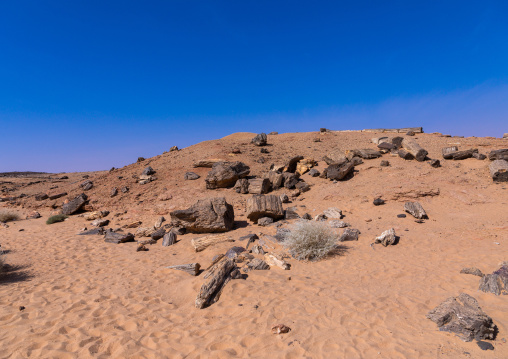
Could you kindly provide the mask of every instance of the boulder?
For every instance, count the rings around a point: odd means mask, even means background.
[[[80,187],[85,191],[90,190],[92,187],[93,189],[93,182],[89,180],[87,180],[82,183],[81,183]]]
[[[134,235],[130,233],[118,233],[111,231],[107,231],[105,237],[104,236],[105,242],[118,244],[121,243],[130,242],[134,242]]]
[[[341,242],[346,241],[357,241],[359,236],[360,232],[358,229],[346,228],[343,233],[339,238],[340,243]]]
[[[508,265],[505,265],[500,268],[491,274],[487,274],[480,279],[479,291],[494,293],[496,295],[504,294],[502,295],[508,295]]]
[[[268,192],[270,188],[270,183],[269,179],[265,178],[256,178],[252,179],[248,179],[248,192],[251,194],[263,194],[268,193]]]
[[[374,243],[380,243],[384,246],[386,247],[386,246],[395,244],[397,238],[395,234],[395,231],[392,227],[391,229],[384,231],[380,236],[376,238]]]
[[[281,175],[283,175],[283,179],[284,185],[285,188],[290,189],[295,188],[296,184],[298,183],[299,177],[297,174],[289,172],[285,172]]]
[[[349,161],[348,160],[346,156],[342,151],[338,150],[335,150],[323,157],[323,161],[324,161],[328,164],[326,165],[331,165],[335,164],[338,165],[342,165]]]
[[[350,162],[347,162],[342,165],[337,164],[333,164],[327,167],[326,170],[326,177],[331,180],[342,180],[353,171],[354,167],[354,164]]]
[[[307,183],[303,181],[301,181],[296,183],[295,188],[299,190],[302,193],[306,192],[310,190],[310,185]]]
[[[175,244],[177,239],[177,235],[175,232],[171,231],[163,235],[162,247],[163,246],[169,246]]]
[[[277,171],[271,170],[270,172],[269,170],[267,177],[270,182],[272,189],[275,190],[280,189],[278,188],[282,187],[283,179],[284,179],[283,174]]]
[[[298,162],[304,159],[304,157],[300,155],[299,155],[291,157],[289,160],[287,160],[284,166],[284,172],[286,172],[295,173],[295,172],[297,168]]]
[[[491,176],[494,182],[508,182],[508,161],[504,160],[495,160],[490,164],[489,168]]]
[[[238,193],[245,194],[249,193],[249,180],[245,178],[241,179],[238,179],[234,187],[235,191]]]
[[[70,215],[75,213],[81,209],[84,205],[88,199],[88,198],[84,193],[77,196],[72,200],[62,206],[62,214],[66,215]]]
[[[494,160],[507,160],[508,162],[508,149],[500,149],[498,150],[494,150],[490,152],[489,152],[488,156],[489,160],[493,161]]]
[[[219,162],[214,164],[211,171],[208,174],[205,180],[207,189],[225,188],[234,186],[237,180],[246,177],[250,172],[250,167],[241,162]]]
[[[144,176],[150,176],[155,174],[156,172],[151,166],[147,166],[143,171],[141,175]]]
[[[269,217],[275,220],[284,218],[284,211],[282,206],[282,202],[279,196],[272,195],[254,195],[247,200],[246,208],[247,218],[255,223],[257,223],[260,218],[265,217]]]
[[[201,177],[197,174],[193,172],[186,172],[184,176],[184,179],[187,180],[196,180],[200,178]]]
[[[267,143],[267,136],[265,133],[261,133],[257,135],[250,141],[257,146],[265,146]]]
[[[438,325],[440,331],[445,331],[455,333],[458,337],[467,342],[474,340],[495,339],[497,332],[497,328],[490,317],[482,311],[476,299],[465,293],[462,293],[458,296],[449,298],[428,313],[426,317]]]
[[[170,213],[173,226],[186,228],[187,232],[198,233],[208,233],[225,232],[231,230],[234,224],[234,211],[233,206],[227,203],[224,197],[217,197],[200,200],[187,209],[183,210],[176,210]]]

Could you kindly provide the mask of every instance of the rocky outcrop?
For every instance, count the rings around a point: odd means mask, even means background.
[[[214,164],[211,171],[208,174],[205,180],[207,189],[225,188],[234,186],[237,180],[246,177],[250,172],[250,167],[241,162],[219,162]]]
[[[224,197],[218,197],[200,200],[186,210],[176,210],[170,213],[173,226],[178,227],[184,227],[188,232],[197,233],[206,233],[225,232],[230,230],[233,228],[234,220],[234,211],[233,206],[227,203]]]

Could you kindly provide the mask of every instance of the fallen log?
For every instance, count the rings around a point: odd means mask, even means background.
[[[163,235],[162,247],[163,246],[169,246],[175,244],[177,239],[177,234],[172,231],[171,231]]]
[[[428,217],[425,211],[419,202],[406,202],[404,206],[404,210],[409,213],[414,217],[418,219],[428,218]]]
[[[333,180],[341,180],[345,178],[346,176],[352,172],[354,168],[354,164],[352,162],[348,162],[342,165],[334,164],[333,164],[327,167],[326,170],[326,175],[328,179]]]
[[[478,150],[476,149],[470,149],[468,150],[458,151],[451,154],[453,160],[461,160],[473,157],[473,154],[478,152]]]
[[[428,152],[424,149],[415,141],[411,139],[405,138],[404,138],[402,142],[402,145],[405,150],[409,152],[414,156],[416,160],[420,162],[425,160],[426,155],[427,156]]]
[[[508,182],[508,161],[504,160],[496,160],[491,163],[489,167],[492,178],[494,182]]]
[[[489,152],[488,156],[489,160],[507,160],[508,162],[508,149],[499,149],[501,150],[496,150]]]
[[[206,160],[200,160],[194,163],[193,166],[193,167],[197,168],[198,167],[212,168],[214,164],[219,162],[223,162],[226,160],[220,159],[208,159]]]
[[[234,241],[232,237],[228,236],[225,234],[219,234],[215,235],[210,235],[202,237],[194,238],[191,241],[192,246],[194,247],[196,252],[198,252],[202,251],[208,247],[219,243],[226,242],[232,242]]]
[[[261,179],[262,178],[256,178],[254,179],[249,179],[248,182],[248,192],[251,194],[263,194],[268,193],[270,187],[270,183],[269,179],[265,178]]]
[[[200,268],[200,264],[198,263],[193,263],[189,264],[181,265],[169,266],[165,268],[172,269],[181,270],[186,272],[190,274],[190,275],[197,276],[199,273]]]
[[[452,159],[453,153],[457,152],[458,151],[458,147],[456,146],[450,146],[452,147],[447,147],[442,149],[442,154],[444,159]]]
[[[403,158],[405,160],[410,160],[414,158],[414,156],[409,152],[403,149],[399,149],[398,152],[399,157]]]
[[[213,276],[205,283],[202,286],[199,293],[196,298],[195,303],[196,308],[201,309],[218,301],[223,288],[227,282],[231,279],[230,274],[236,267],[236,263],[232,260],[227,258],[223,258],[217,265],[214,272]]]

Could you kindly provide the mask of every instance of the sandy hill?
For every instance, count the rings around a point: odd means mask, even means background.
[[[8,228],[0,227],[0,241],[9,269],[0,282],[0,358],[234,358],[238,357],[311,358],[503,358],[508,357],[508,303],[506,297],[478,291],[479,277],[459,273],[463,267],[474,267],[491,274],[508,255],[507,184],[493,182],[488,167],[491,161],[472,158],[458,161],[442,159],[441,148],[455,145],[462,149],[477,148],[481,154],[508,147],[508,139],[447,137],[440,134],[417,134],[411,138],[428,151],[428,158],[441,160],[441,168],[431,167],[427,161],[405,160],[389,153],[375,159],[364,159],[349,179],[335,182],[305,173],[300,178],[310,185],[310,190],[296,196],[293,189],[279,188],[269,194],[294,194],[284,208],[295,207],[297,214],[314,217],[332,206],[343,210],[344,221],[360,231],[359,241],[345,242],[344,252],[317,262],[302,262],[289,257],[290,271],[274,267],[266,271],[250,271],[247,278],[228,282],[218,302],[205,309],[196,309],[193,301],[206,279],[163,267],[198,262],[204,270],[216,256],[234,246],[246,246],[239,238],[250,233],[275,235],[278,224],[261,228],[247,219],[246,202],[253,195],[237,193],[233,188],[206,189],[205,180],[210,168],[193,168],[195,161],[210,159],[241,161],[250,167],[250,177],[263,177],[273,164],[282,164],[297,155],[316,160],[320,173],[328,166],[321,158],[331,152],[365,148],[378,150],[371,138],[394,134],[330,131],[268,135],[268,146],[258,147],[251,143],[254,133],[239,133],[170,152],[111,171],[0,178],[1,208],[15,209],[23,218],[35,209],[43,218],[8,222]],[[91,225],[78,213],[61,223],[45,225],[47,217],[60,211],[63,204],[84,192],[80,185],[87,180],[93,181],[93,187],[85,192],[89,200],[86,210],[110,210],[108,227],[115,229],[140,220],[143,226],[152,226],[161,215],[170,223],[170,211],[186,208],[202,198],[223,197],[235,208],[235,228],[226,233],[236,241],[221,243],[196,253],[190,241],[204,235],[189,233],[180,236],[173,246],[148,245],[149,252],[136,252],[137,243],[106,244],[101,236],[79,236],[82,229]],[[436,324],[426,318],[427,313],[448,298],[463,293],[471,294],[500,330],[492,350],[484,351],[474,342],[464,342],[452,333],[440,332]],[[399,219],[406,201],[419,201],[430,218],[418,224],[411,215]],[[396,246],[371,245],[376,236],[392,227],[400,238]],[[139,176],[148,165],[156,171],[156,180],[140,185]],[[272,335],[271,326],[282,323],[292,328],[288,334]],[[36,200],[38,194],[56,195],[67,192],[61,198]],[[196,180],[184,180],[185,173],[191,171],[202,177]],[[372,205],[378,196],[387,202],[382,206]],[[283,227],[290,227],[296,220],[281,221]],[[118,195],[111,197],[112,188],[117,187]],[[391,166],[380,166],[381,161],[389,161]]]

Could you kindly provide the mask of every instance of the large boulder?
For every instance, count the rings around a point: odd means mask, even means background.
[[[62,206],[62,214],[66,215],[70,215],[75,213],[82,208],[85,203],[87,202],[88,198],[83,192],[82,194],[81,194],[77,196],[72,200]]]
[[[250,167],[241,162],[219,162],[213,165],[212,170],[208,174],[205,180],[207,189],[225,188],[234,186],[238,179],[246,177],[250,172]]]
[[[253,138],[251,142],[257,146],[265,146],[267,143],[267,135],[264,133],[260,133]]]
[[[326,169],[326,175],[328,179],[333,180],[342,180],[346,178],[349,174],[353,172],[354,168],[354,164],[351,162],[347,162],[341,165],[339,164],[333,164],[329,165]]]
[[[230,230],[233,228],[234,220],[234,211],[233,206],[227,203],[224,197],[218,197],[200,200],[186,210],[176,210],[170,213],[173,226],[178,227],[184,227],[188,232],[197,233],[208,233],[225,232]]]
[[[260,218],[265,217],[269,217],[275,220],[284,218],[284,211],[282,206],[282,202],[279,196],[271,195],[254,195],[248,199],[246,206],[247,218],[255,223],[257,223]]]
[[[497,328],[493,323],[492,318],[483,312],[475,298],[472,297],[462,292],[458,297],[451,297],[446,300],[427,314],[427,318],[436,323],[441,331],[445,331],[455,333],[458,337],[467,342],[474,340],[495,339]]]

